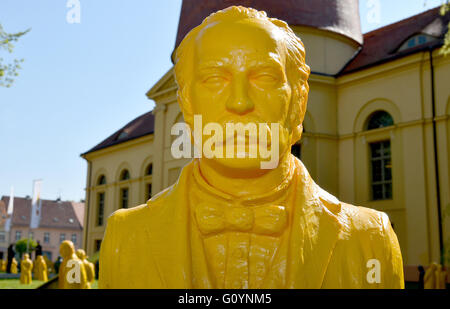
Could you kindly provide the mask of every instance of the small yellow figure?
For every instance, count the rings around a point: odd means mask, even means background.
[[[0,271],[2,272],[6,272],[6,270],[7,262],[4,260],[0,260]]]
[[[21,266],[20,283],[23,284],[31,284],[32,280],[32,273],[33,263],[31,259],[29,258],[29,254],[25,253],[21,262]]]
[[[36,260],[35,263],[34,269],[35,277],[36,280],[44,281],[44,282],[48,281],[48,268],[43,256],[41,255],[39,255]]]
[[[63,259],[59,269],[59,278],[58,285],[60,289],[84,289],[88,288],[87,284],[87,280],[86,271],[83,262],[79,259],[75,253],[75,249],[73,243],[70,241],[66,240],[61,243],[60,248],[60,254]]]
[[[56,273],[55,269],[54,268],[54,264],[48,257],[44,255],[43,257],[45,262],[47,266],[48,273]]]
[[[76,254],[83,263],[85,267],[87,279],[87,285],[89,289],[91,288],[91,284],[94,282],[95,278],[95,269],[94,264],[88,261],[87,258],[85,251],[82,249],[78,249],[76,252]]]
[[[438,289],[446,289],[446,282],[447,272],[442,267],[442,265],[438,264],[436,268],[435,274],[436,286],[435,288]]]
[[[17,269],[18,264],[16,259],[14,258],[12,259],[11,268],[11,273],[14,274],[18,274],[18,267]]]
[[[437,263],[434,262],[430,264],[430,265],[426,271],[424,277],[424,289],[436,289],[436,279]]]

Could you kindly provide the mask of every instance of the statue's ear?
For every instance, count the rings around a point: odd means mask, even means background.
[[[305,115],[306,109],[307,95],[307,91],[303,86],[299,86],[294,88],[290,109],[290,121],[292,128],[292,139],[291,143],[293,144],[299,140],[300,140],[303,131],[303,127],[302,123]]]
[[[181,111],[183,115],[184,121],[190,128],[192,131],[194,128],[193,119],[193,115],[189,99],[186,93],[186,88],[182,91],[178,90],[177,95],[177,100]]]
[[[293,128],[292,133],[292,139],[291,144],[295,144],[299,139],[300,141],[302,134],[303,130],[303,126],[304,125],[300,124],[299,125]]]

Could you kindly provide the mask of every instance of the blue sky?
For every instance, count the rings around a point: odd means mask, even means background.
[[[85,195],[87,164],[79,155],[92,147],[134,118],[152,109],[154,104],[144,96],[146,92],[171,66],[170,57],[174,44],[182,0],[80,0],[81,8],[80,23],[71,24],[67,22],[66,0],[0,0],[0,22],[7,32],[16,32],[32,28],[16,45],[13,57],[25,59],[19,76],[11,88],[0,88],[0,195],[9,195],[10,187],[14,186],[16,196],[31,195],[33,179],[43,179],[42,198],[54,199],[60,194],[64,200],[81,200]],[[360,13],[363,33],[408,17],[441,4],[442,0],[360,0]],[[380,15],[369,13],[370,9],[376,9],[378,2]],[[7,54],[0,50],[0,57],[10,59]]]

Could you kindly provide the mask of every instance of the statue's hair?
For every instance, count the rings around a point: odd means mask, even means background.
[[[292,97],[290,107],[290,119],[289,123],[292,128],[300,126],[303,121],[306,110],[309,86],[307,81],[310,73],[310,68],[305,62],[305,49],[301,40],[284,21],[267,17],[266,12],[240,6],[232,6],[214,13],[205,18],[201,24],[190,31],[182,41],[176,51],[175,60],[175,76],[178,86],[177,98],[185,120],[189,124],[191,124],[193,115],[192,108],[190,103],[189,88],[190,79],[192,75],[187,73],[193,69],[194,48],[195,40],[199,32],[207,26],[217,22],[235,22],[247,19],[256,19],[263,22],[269,22],[284,34],[284,44],[286,51],[286,72],[288,80],[292,90]]]

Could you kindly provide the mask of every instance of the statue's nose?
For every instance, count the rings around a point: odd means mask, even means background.
[[[246,114],[254,109],[254,105],[252,101],[248,95],[248,83],[245,78],[241,77],[234,80],[232,86],[232,92],[230,97],[227,102],[226,107],[229,111],[241,115]]]

